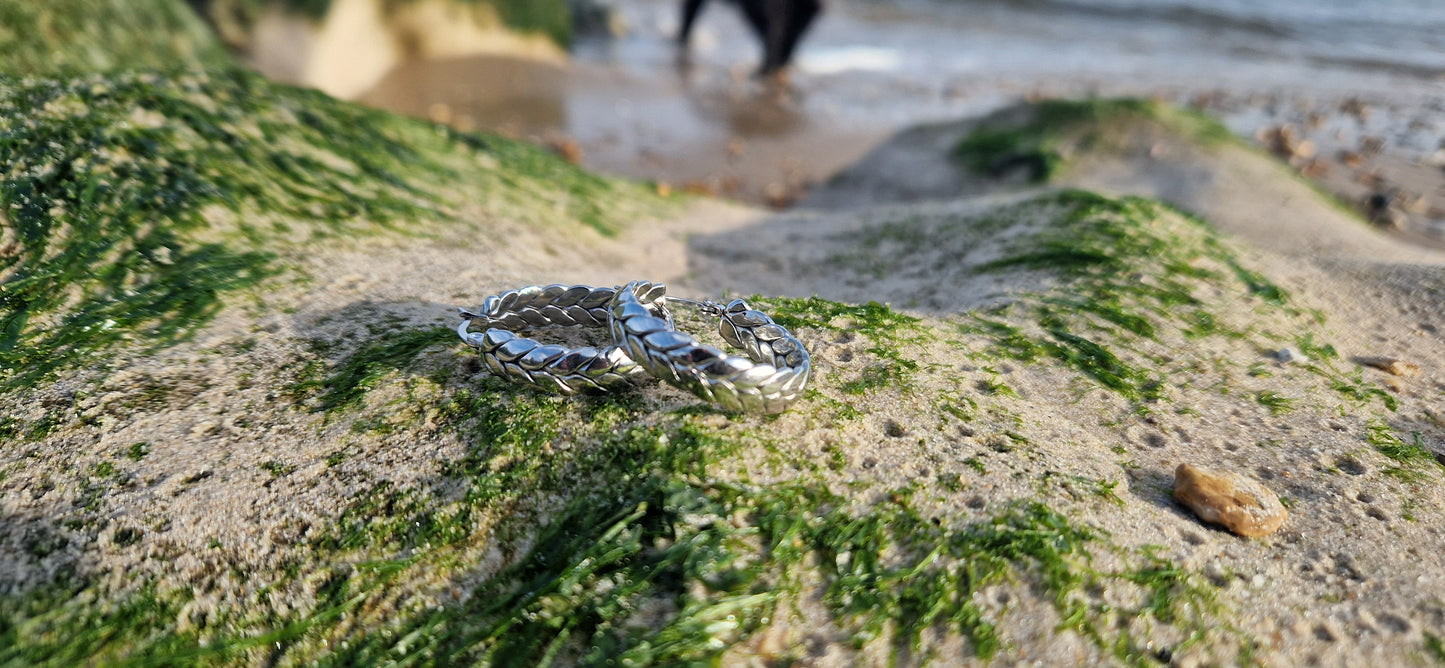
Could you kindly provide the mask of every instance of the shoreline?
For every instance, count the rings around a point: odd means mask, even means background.
[[[798,74],[790,84],[755,82],[737,68],[722,71],[683,61],[647,74],[629,70],[625,64],[577,60],[565,66],[529,59],[487,55],[403,64],[358,100],[365,104],[470,130],[483,129],[543,145],[586,169],[654,183],[660,193],[689,192],[784,210],[798,204],[811,191],[897,133],[920,124],[961,118],[921,114],[910,122],[895,121],[864,125],[841,107],[835,77]],[[1029,88],[959,91],[960,103],[976,118],[1018,101],[1048,98],[1132,96],[1163,100],[1215,116],[1245,141],[1269,153],[1392,236],[1426,248],[1445,249],[1445,145],[1430,153],[1427,136],[1445,124],[1445,104],[1430,100],[1386,100],[1360,96],[1157,86],[1147,90],[1118,85],[1060,85],[1041,82]],[[879,92],[901,97],[909,93],[900,82],[896,90]]]

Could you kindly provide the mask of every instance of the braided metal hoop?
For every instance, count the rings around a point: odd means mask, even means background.
[[[568,394],[584,391],[599,391],[617,388],[643,378],[646,374],[623,349],[615,345],[603,348],[587,347],[572,349],[556,345],[544,345],[510,331],[526,327],[573,326],[604,327],[608,320],[608,308],[616,293],[616,288],[601,288],[582,285],[555,285],[529,286],[487,297],[479,314],[460,310],[463,321],[456,331],[463,342],[479,351],[486,366],[494,375]],[[651,315],[668,316],[661,299],[666,290],[666,285],[638,282],[638,306]],[[469,331],[473,321],[488,327],[482,332]]]
[[[802,343],[765,314],[751,309],[744,300],[734,300],[726,305],[703,303],[703,310],[719,318],[718,332],[730,345],[746,352],[748,357],[730,355],[717,348],[700,344],[693,336],[676,330],[669,319],[659,318],[649,312],[646,299],[652,297],[647,283],[635,282],[618,289],[609,309],[609,326],[614,342],[625,349],[631,358],[655,377],[733,410],[772,414],[786,410],[801,393],[811,374],[811,360]]]

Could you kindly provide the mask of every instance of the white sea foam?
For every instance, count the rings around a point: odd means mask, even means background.
[[[896,49],[859,45],[855,46],[830,47],[813,50],[803,54],[796,66],[801,70],[816,74],[835,74],[852,71],[891,72],[901,69],[903,62],[903,55]]]

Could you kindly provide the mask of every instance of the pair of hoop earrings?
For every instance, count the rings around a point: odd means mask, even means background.
[[[566,393],[615,389],[650,375],[732,410],[771,414],[784,411],[801,393],[811,373],[811,360],[802,343],[764,313],[751,309],[744,300],[734,300],[725,305],[708,301],[700,302],[665,296],[666,285],[637,280],[620,288],[557,285],[524,287],[486,298],[480,313],[460,311],[464,320],[457,330],[463,342],[478,350],[492,374]],[[604,348],[544,345],[512,331],[527,326],[576,326],[607,327],[614,343]],[[718,319],[718,332],[731,347],[744,351],[746,357],[726,353],[676,329],[667,306],[674,303],[689,304]],[[483,332],[469,331],[474,321],[487,327]]]

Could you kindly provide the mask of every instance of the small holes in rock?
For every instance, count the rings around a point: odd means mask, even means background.
[[[1377,614],[1377,619],[1383,626],[1396,633],[1406,633],[1410,630],[1411,626],[1409,621],[1401,617],[1389,613]]]
[[[1363,464],[1351,457],[1344,457],[1336,461],[1336,467],[1348,474],[1356,476],[1366,474],[1368,470]]]

